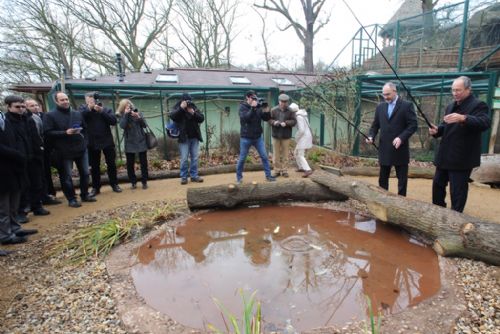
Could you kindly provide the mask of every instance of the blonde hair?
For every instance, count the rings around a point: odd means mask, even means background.
[[[122,114],[123,114],[128,105],[133,106],[133,103],[128,99],[122,99],[119,103],[118,107],[117,108],[117,113]]]

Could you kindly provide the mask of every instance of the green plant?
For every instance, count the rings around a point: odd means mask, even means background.
[[[261,306],[260,302],[256,302],[255,297],[257,291],[253,292],[248,300],[246,298],[242,289],[238,289],[242,298],[243,304],[243,321],[241,325],[236,316],[229,312],[217,298],[213,298],[214,302],[221,312],[222,318],[225,325],[225,330],[229,333],[242,334],[240,333],[251,334],[261,334]],[[208,328],[216,333],[224,333],[212,324],[208,324]],[[227,317],[232,327],[232,330],[225,319]]]
[[[116,167],[119,168],[124,167],[126,164],[127,163],[123,160],[122,159],[118,159],[117,161],[116,159]]]
[[[247,155],[246,159],[245,157],[245,162],[246,164],[250,164],[253,163],[253,158],[249,155]]]
[[[106,164],[102,164],[102,162],[99,167],[100,171],[100,174],[102,174],[106,173],[107,169],[107,165]]]
[[[151,166],[156,169],[161,169],[163,165],[162,161],[158,159],[155,159],[151,161]]]
[[[379,313],[377,317],[377,322],[375,325],[375,318],[369,296],[365,295],[367,301],[369,314],[370,318],[370,327],[371,331],[370,331],[367,326],[365,322],[365,326],[364,331],[366,333],[376,334],[379,334],[380,332],[381,323],[382,317]]]

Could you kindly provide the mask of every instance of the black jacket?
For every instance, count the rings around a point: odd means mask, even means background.
[[[241,102],[239,108],[240,126],[240,137],[244,138],[253,139],[257,139],[262,136],[263,130],[262,125],[262,121],[268,121],[271,116],[270,112],[263,112],[261,108],[253,107],[249,105],[246,101]]]
[[[44,133],[45,138],[48,138],[51,144],[60,157],[64,159],[71,159],[82,156],[87,147],[86,134],[86,124],[84,119],[82,113],[73,111],[71,109],[65,109],[58,107],[46,114],[43,121]],[[83,128],[79,134],[74,134],[70,135],[66,134],[66,130],[77,125]]]
[[[17,138],[16,133],[10,121],[4,114],[4,129],[0,129],[0,194],[6,194],[15,191],[19,191],[24,187],[27,182],[26,170],[27,162],[27,157],[23,150],[21,141]]]
[[[114,142],[110,126],[113,126],[117,124],[117,120],[112,110],[109,108],[104,107],[101,112],[90,110],[86,104],[82,104],[79,108],[79,110],[83,115],[87,126],[88,148],[95,150],[102,150],[102,149],[114,146]]]
[[[456,170],[468,170],[480,165],[481,145],[481,133],[490,127],[489,109],[487,104],[470,95],[459,106],[455,101],[446,107],[445,115],[456,113],[467,115],[465,123],[455,123],[451,124],[441,123],[438,128],[438,132],[434,137],[442,137],[434,162],[437,167],[441,169]]]
[[[185,142],[190,138],[197,138],[200,142],[204,141],[202,139],[199,123],[200,125],[204,120],[204,116],[198,108],[194,105],[195,112],[191,115],[188,111],[183,109],[180,107],[181,101],[179,101],[173,108],[169,115],[172,120],[177,123],[180,133],[178,140],[179,144]],[[188,132],[192,132],[194,136],[189,137]]]
[[[380,166],[392,166],[407,165],[409,162],[409,139],[417,129],[417,120],[413,105],[405,100],[404,102],[399,96],[390,119],[388,117],[388,103],[384,102],[379,104],[376,109],[373,122],[369,132],[369,136],[375,139],[380,130],[380,135],[378,152],[379,162]],[[400,138],[402,142],[400,147],[397,150],[392,143],[396,136]]]
[[[38,117],[40,116],[35,116],[28,110],[25,115],[27,126],[28,134],[30,138],[31,146],[31,154],[27,157],[30,159],[34,159],[38,161],[42,161],[43,159],[44,148],[43,145],[43,139],[39,131],[38,127],[34,118],[32,117]]]

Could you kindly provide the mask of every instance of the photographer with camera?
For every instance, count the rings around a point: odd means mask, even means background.
[[[147,124],[142,113],[138,111],[138,110],[129,99],[124,99],[120,101],[116,112],[121,116],[119,124],[124,131],[124,137],[126,157],[127,173],[132,189],[136,189],[137,178],[135,172],[135,160],[136,154],[138,154],[140,163],[142,189],[147,189],[148,171],[147,150],[146,135],[144,130],[147,126]]]
[[[49,139],[53,146],[58,162],[58,171],[62,189],[70,207],[77,208],[82,205],[77,201],[72,180],[73,163],[76,164],[80,177],[80,197],[83,202],[96,202],[95,197],[89,195],[88,190],[89,177],[87,144],[86,131],[86,124],[84,119],[82,113],[72,110],[68,97],[65,93],[58,91],[54,96],[56,108],[45,115],[43,123],[44,137]]]
[[[261,159],[267,181],[277,181],[271,174],[270,165],[262,136],[263,130],[262,125],[262,121],[268,121],[271,117],[267,103],[263,99],[259,99],[254,91],[251,90],[246,93],[245,99],[246,100],[240,103],[239,112],[241,129],[240,127],[240,153],[237,165],[237,169],[236,173],[237,183],[240,184],[243,178],[243,172],[245,161],[249,151],[252,146],[256,149]]]
[[[92,184],[93,188],[89,195],[94,196],[100,194],[101,182],[100,170],[101,156],[101,150],[104,155],[107,168],[109,183],[113,191],[119,193],[122,191],[118,184],[117,178],[116,157],[115,146],[111,130],[111,126],[117,125],[117,120],[113,112],[110,108],[104,107],[100,101],[100,95],[96,92],[90,92],[85,95],[85,104],[80,105],[79,110],[82,114],[87,124],[89,163],[91,167]]]
[[[172,120],[177,123],[180,133],[178,138],[178,142],[181,159],[180,173],[181,179],[181,184],[184,185],[188,183],[188,173],[191,179],[191,182],[203,182],[203,180],[198,174],[198,165],[199,143],[203,141],[201,136],[200,125],[204,120],[204,116],[193,102],[191,96],[187,93],[183,93],[181,100],[176,103],[169,115]],[[190,156],[189,173],[188,172],[188,156]]]
[[[273,160],[273,163],[275,172],[274,176],[276,177],[280,176],[287,177],[289,176],[287,170],[289,159],[289,146],[292,135],[292,128],[297,124],[295,112],[289,109],[288,104],[290,99],[288,95],[283,93],[278,96],[279,101],[279,105],[275,107],[271,110],[271,117],[268,122],[272,127]]]

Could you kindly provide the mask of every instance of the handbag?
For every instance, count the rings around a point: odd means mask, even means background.
[[[146,143],[148,150],[151,149],[152,149],[158,146],[158,141],[155,135],[148,125],[145,132]]]
[[[170,138],[177,139],[180,135],[180,130],[176,123],[172,121],[172,122],[167,123],[167,125],[165,126],[167,134]]]

